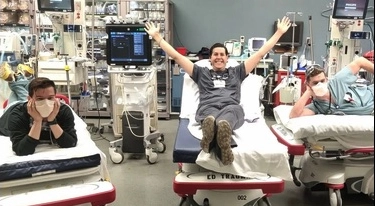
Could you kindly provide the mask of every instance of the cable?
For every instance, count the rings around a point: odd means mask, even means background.
[[[126,101],[128,97],[124,90],[124,84],[128,82],[123,75],[119,74],[117,78],[117,81],[122,84],[121,89],[120,89],[122,97],[123,111],[125,115],[125,118],[127,122],[129,129],[129,130],[134,137],[144,138],[148,136],[148,134],[138,135],[140,134],[135,134],[130,123],[129,116],[134,119],[137,120],[142,120],[145,118],[139,118],[134,116],[128,111],[127,107],[127,103]],[[138,97],[143,96],[144,100],[145,101],[142,101],[138,102],[138,106],[139,105],[145,106],[150,104],[150,96],[154,91],[156,86],[152,85],[148,85],[148,87],[143,91],[139,91],[137,87],[133,87],[139,95],[135,95]],[[151,82],[153,74],[149,73],[146,78],[144,82]],[[130,102],[128,103],[131,104],[136,104],[136,103]],[[136,82],[132,81],[134,82],[132,83],[138,83]],[[143,92],[145,94],[140,94]],[[142,76],[145,77],[145,75]]]
[[[177,27],[175,23],[173,22],[174,31],[176,35],[178,41],[182,47],[185,47],[183,43],[181,41],[179,37],[179,35],[177,31]]]

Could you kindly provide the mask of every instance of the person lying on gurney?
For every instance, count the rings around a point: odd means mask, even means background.
[[[357,115],[369,115],[373,114],[374,108],[374,84],[368,85],[357,83],[359,70],[362,68],[368,72],[374,74],[374,64],[365,58],[361,57],[354,60],[335,75],[333,79],[328,80],[324,70],[318,65],[311,65],[306,71],[306,91],[295,104],[292,109],[289,116],[291,118],[318,114]],[[310,98],[311,96],[313,99],[312,103],[306,105],[306,103]]]
[[[226,165],[233,163],[234,158],[231,147],[231,137],[233,130],[241,127],[244,122],[244,113],[243,108],[239,105],[240,101],[240,93],[241,83],[252,70],[256,67],[258,63],[273,47],[282,35],[287,31],[290,26],[290,22],[289,18],[285,17],[280,21],[278,19],[278,29],[275,33],[262,48],[238,66],[226,68],[226,64],[229,58],[227,49],[223,44],[219,43],[214,44],[210,49],[209,53],[212,70],[206,67],[200,67],[192,63],[190,60],[179,53],[169,44],[163,39],[159,32],[160,27],[151,22],[146,22],[145,26],[148,33],[160,46],[163,50],[177,62],[194,81],[198,85],[199,91],[199,103],[195,118],[197,122],[201,124],[203,136],[200,144],[203,151],[209,153],[212,147],[219,149],[216,154],[223,164]],[[215,132],[217,135],[215,140]]]
[[[0,119],[0,135],[9,136],[12,143],[12,148],[16,155],[26,155],[33,154],[37,145],[40,143],[56,144],[62,148],[76,147],[77,138],[72,110],[66,104],[60,104],[59,99],[55,98],[56,92],[56,87],[53,81],[46,78],[36,78],[30,81],[26,78],[24,73],[21,69],[16,73],[13,72],[8,64],[4,62],[0,68],[0,77],[9,82],[9,86],[12,92],[8,100],[8,105]]]

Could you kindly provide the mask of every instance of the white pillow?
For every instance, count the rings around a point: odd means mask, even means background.
[[[241,88],[241,101],[240,103],[243,107],[245,112],[245,116],[248,117],[254,118],[255,116],[260,117],[261,113],[260,100],[260,93],[262,86],[263,77],[253,74],[249,74],[242,83]],[[199,102],[199,91],[198,86],[190,77],[187,73],[184,76],[181,104],[180,118],[188,118],[192,115],[196,116],[195,115]],[[194,63],[202,67],[208,67],[210,70],[212,67],[208,59],[204,59]],[[230,66],[236,66],[240,64],[237,61],[229,58],[227,65]]]
[[[285,126],[293,132],[294,138],[298,139],[308,137],[320,137],[324,138],[331,137],[342,137],[357,138],[368,137],[370,136],[373,141],[374,129],[374,117],[370,115],[366,116],[354,115],[345,115],[341,116],[335,115],[323,115],[319,114],[321,115],[305,116],[290,119]]]
[[[287,128],[293,133],[295,139],[299,139],[308,137],[318,139],[337,137],[344,138],[348,137],[353,139],[365,137],[363,138],[371,137],[373,140],[374,130],[374,120],[373,116],[369,115],[364,116],[356,115],[345,115],[341,116],[337,115],[319,115],[305,116],[289,119],[289,115],[292,108],[292,106],[288,105],[280,105],[273,109],[275,118],[278,124],[282,124]]]
[[[278,124],[287,125],[287,124],[289,120],[289,115],[291,110],[293,106],[287,105],[279,105],[273,109],[275,119]]]

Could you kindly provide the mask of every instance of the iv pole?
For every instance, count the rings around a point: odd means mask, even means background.
[[[295,39],[295,27],[297,26],[295,22],[296,18],[296,15],[302,16],[303,13],[301,12],[287,12],[286,15],[288,16],[293,15],[292,26],[292,42],[291,53],[291,57],[289,57],[289,61],[290,63],[290,58],[293,56],[294,52],[295,45],[294,47]],[[287,72],[287,77],[289,77],[290,73],[289,75],[289,68]],[[291,69],[293,72],[292,67],[293,69],[293,63],[292,63],[290,71]]]
[[[312,16],[309,16],[309,20],[310,32],[310,51],[312,64],[316,63],[314,61],[314,54],[313,43],[313,39],[312,24]]]
[[[287,12],[286,15],[288,16],[293,15],[292,26],[292,41],[291,54],[288,58],[288,63],[290,64],[291,59],[292,61],[290,68],[287,69],[286,83],[286,87],[289,87],[290,81],[294,80],[293,79],[293,77],[291,74],[295,73],[293,71],[294,60],[295,58],[293,57],[294,51],[295,45],[294,47],[295,39],[295,27],[298,25],[295,23],[296,17],[296,15],[302,16],[302,12]],[[294,95],[293,95],[292,99],[292,103],[294,106]],[[293,90],[293,94],[295,93],[295,90]],[[281,93],[280,94],[281,96]]]

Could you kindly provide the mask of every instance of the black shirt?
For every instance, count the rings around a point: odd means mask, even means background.
[[[74,116],[71,109],[66,105],[61,103],[59,112],[56,117],[58,125],[62,128],[63,132],[60,138],[56,139],[50,129],[47,125],[43,123],[40,140],[36,140],[29,136],[28,134],[32,125],[33,121],[27,111],[27,102],[24,102],[13,105],[5,111],[5,112],[0,118],[0,134],[5,136],[9,136],[12,143],[12,148],[16,155],[26,155],[33,154],[37,145],[41,143],[49,143],[53,144],[55,143],[62,148],[67,148],[76,146],[77,138],[74,121]]]

